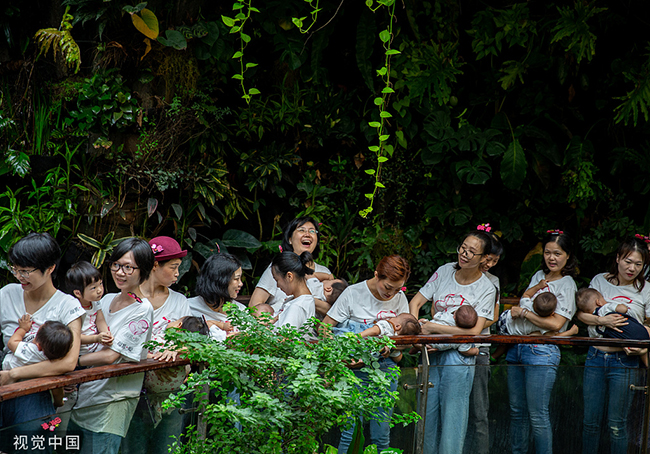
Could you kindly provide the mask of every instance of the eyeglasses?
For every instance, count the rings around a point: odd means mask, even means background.
[[[308,233],[312,235],[315,235],[319,233],[319,231],[315,229],[307,229],[303,227],[301,227],[294,230],[300,234],[304,234]]]
[[[486,255],[484,254],[478,254],[473,252],[462,245],[457,247],[457,253],[461,255],[464,255],[469,260],[471,260],[476,256]]]
[[[13,266],[10,267],[11,272],[15,275],[19,275],[21,278],[28,279],[31,273],[32,273],[38,270],[37,269],[29,270],[19,270],[17,269]]]
[[[112,262],[110,266],[111,271],[116,272],[118,272],[121,268],[125,275],[132,275],[136,269],[140,269],[137,267],[135,267],[127,264],[125,265],[120,264],[116,262]]]

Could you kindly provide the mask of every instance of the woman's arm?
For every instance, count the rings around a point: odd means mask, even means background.
[[[605,316],[598,316],[578,311],[577,318],[584,323],[588,325],[595,326],[604,326],[617,331],[621,332],[622,331],[617,327],[627,325],[627,317],[620,314],[615,313],[609,314]]]
[[[253,307],[262,304],[266,303],[270,296],[271,296],[269,292],[259,287],[256,287],[253,293],[250,298],[249,307]]]
[[[330,337],[331,335],[331,329],[323,325],[327,324],[333,327],[338,326],[338,322],[332,318],[330,316],[326,315],[323,320],[322,322],[323,323],[318,326],[318,333],[323,337]]]
[[[486,322],[484,328],[487,328],[494,324],[499,319],[500,311],[500,303],[498,300],[495,305],[494,311],[494,315],[493,320],[487,320],[486,318]]]
[[[513,318],[523,317],[524,318],[540,328],[551,331],[559,331],[568,319],[556,313],[554,313],[547,317],[541,317],[535,314],[534,312],[525,310],[519,307],[512,307],[511,312]]]
[[[426,297],[419,292],[410,300],[409,305],[409,311],[416,319],[420,319],[419,314],[420,309],[427,301]]]
[[[106,348],[99,351],[81,356],[79,359],[79,365],[83,367],[90,366],[99,366],[113,364],[116,360],[120,358],[121,354],[109,348]]]
[[[485,326],[486,319],[483,317],[478,317],[476,325],[472,328],[462,328],[455,326],[449,326],[431,322],[424,323],[422,327],[422,334],[440,334],[463,335],[479,335]]]
[[[316,312],[324,316],[326,316],[331,306],[327,301],[324,301],[317,298],[314,298],[315,304],[315,308]]]
[[[0,385],[6,385],[21,380],[51,376],[60,375],[74,370],[77,364],[77,360],[79,356],[81,324],[81,318],[77,318],[67,325],[70,329],[73,335],[73,344],[67,355],[63,358],[56,360],[49,360],[26,366],[15,368],[9,371],[4,371],[0,372]]]

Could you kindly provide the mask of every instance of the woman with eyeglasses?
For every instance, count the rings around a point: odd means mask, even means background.
[[[291,220],[285,228],[280,252],[294,252],[299,256],[304,252],[308,252],[313,256],[319,242],[319,233],[316,221],[309,215]],[[261,277],[250,299],[249,306],[255,306],[265,303],[271,305],[276,313],[281,308],[284,301],[288,296],[278,286],[273,276],[270,264]],[[320,281],[334,278],[329,269],[314,262],[311,268],[315,269],[314,275],[307,275],[307,285],[314,294],[314,277]],[[316,300],[316,311],[324,316],[331,306],[326,301]]]
[[[114,339],[110,347],[80,357],[78,363],[80,367],[88,367],[139,361],[146,358],[147,352],[143,345],[151,339],[153,320],[153,308],[149,301],[141,294],[140,285],[148,279],[154,265],[154,255],[150,246],[145,240],[137,238],[129,238],[117,244],[110,258],[110,269],[115,284],[121,293],[106,294],[98,303]],[[100,452],[110,454],[119,452],[122,440],[126,435],[138,402],[143,383],[144,373],[139,373],[94,381],[80,384],[77,403],[72,411],[71,422],[67,432],[81,435],[81,454]]]
[[[32,327],[23,338],[23,342],[32,342],[39,328],[47,321],[58,321],[68,326],[73,334],[73,345],[63,360],[45,361],[0,372],[0,386],[27,379],[58,375],[74,370],[79,356],[82,308],[75,298],[56,289],[53,283],[53,278],[58,268],[61,252],[59,245],[53,237],[47,233],[31,233],[17,242],[8,252],[12,272],[19,283],[9,284],[0,289],[0,324],[5,348],[0,357],[4,357],[7,351],[6,345],[10,338],[18,328],[18,320],[25,314],[31,314]],[[26,435],[29,440],[32,435],[42,435],[43,431],[40,425],[44,422],[43,418],[55,412],[49,390],[17,398],[0,403],[0,427],[4,428],[0,436],[0,451],[13,452],[14,435]]]
[[[510,437],[513,454],[524,454],[529,452],[530,436],[531,429],[536,454],[552,454],[553,444],[549,410],[550,398],[560,360],[560,353],[558,345],[518,344],[509,349],[506,358],[508,365],[508,387],[511,411]],[[573,278],[576,266],[572,237],[560,230],[551,230],[542,242],[543,258],[542,269],[533,276],[528,288],[538,285],[544,279],[548,285],[540,289],[532,299],[542,292],[551,292],[557,297],[557,305],[554,313],[548,317],[540,317],[532,311],[526,311],[515,305],[511,310],[512,317],[522,317],[544,330],[562,332],[566,331],[570,320],[577,310],[575,299],[577,288]]]
[[[418,317],[420,309],[426,301],[432,301],[432,315],[441,312],[452,314],[461,306],[468,305],[474,308],[478,317],[474,327],[470,328],[451,326],[430,322],[423,322],[422,334],[479,335],[488,320],[493,320],[496,294],[496,288],[482,271],[482,265],[486,257],[491,251],[492,238],[483,230],[476,230],[467,234],[457,249],[457,262],[442,265],[409,303],[411,314]],[[453,454],[462,452],[468,423],[470,393],[473,385],[475,356],[467,356],[454,348],[442,351],[435,351],[435,345],[431,345],[429,349],[429,380],[433,385],[429,392],[426,413],[424,454]]]

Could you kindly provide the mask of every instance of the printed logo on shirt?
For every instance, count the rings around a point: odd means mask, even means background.
[[[129,329],[131,333],[135,336],[138,336],[143,334],[146,333],[149,328],[149,323],[145,320],[144,319],[137,321],[133,321],[129,323]]]
[[[162,320],[157,321],[153,323],[152,328],[152,336],[157,336],[166,329],[169,324],[172,320],[165,318],[167,317],[162,317]]]
[[[617,296],[612,298],[612,302],[618,303],[619,304],[623,304],[627,306],[628,306],[633,303],[633,299],[622,295]]]
[[[438,275],[437,270],[429,279],[427,282],[427,283],[431,283],[436,281],[438,279]]]
[[[121,341],[118,341],[117,343],[117,347],[121,350],[126,350],[130,352],[133,352],[133,347],[128,345]]]
[[[467,300],[460,294],[448,294],[443,298],[436,301],[433,306],[436,312],[445,312],[450,309],[459,307],[464,304],[469,304]]]
[[[29,332],[27,332],[23,338],[23,342],[27,343],[32,342],[35,338],[37,333],[40,328],[42,326],[32,319],[32,326]]]

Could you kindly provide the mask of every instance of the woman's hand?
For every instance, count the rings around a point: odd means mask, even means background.
[[[166,350],[162,352],[157,352],[153,354],[152,358],[161,362],[174,361],[175,361],[178,355],[177,351]]]
[[[613,313],[606,316],[599,317],[597,318],[598,324],[609,328],[619,332],[623,332],[617,327],[624,326],[628,324],[627,317],[617,313]]]
[[[524,309],[519,306],[514,306],[510,308],[511,314],[511,315],[513,319],[516,319],[520,317]]]
[[[647,348],[629,347],[624,347],[623,349],[628,356],[638,356],[647,354]]]

